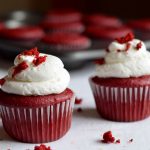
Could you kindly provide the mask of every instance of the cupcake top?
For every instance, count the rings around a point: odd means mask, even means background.
[[[134,36],[131,32],[124,37],[118,38],[109,45],[105,56],[103,60],[99,61],[98,62],[96,66],[96,76],[104,78],[114,77],[119,78],[139,77],[145,75],[150,75],[150,52],[147,51],[144,43],[141,41],[137,39],[134,39]]]
[[[13,94],[29,96],[27,95],[43,95],[54,94],[58,94],[62,92],[66,89],[68,85],[70,80],[70,76],[68,72],[64,67],[63,63],[62,62],[58,57],[41,53],[38,52],[37,48],[34,48],[34,49],[23,51],[21,54],[17,55],[14,61],[14,66],[9,69],[8,74],[7,76],[0,80],[1,88],[2,91]]]

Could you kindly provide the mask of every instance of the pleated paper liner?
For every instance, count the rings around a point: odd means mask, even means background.
[[[90,79],[90,83],[92,91],[94,96],[97,109],[98,113],[103,117],[109,120],[117,121],[126,122],[141,120],[150,116],[150,88],[149,86],[131,87],[121,87],[103,86],[99,84],[97,84]]]
[[[38,143],[49,142],[57,140],[65,135],[69,129],[71,125],[74,100],[76,98],[72,97],[72,99],[69,99],[63,102],[55,103],[57,104],[46,106],[48,107],[25,108],[17,107],[1,106],[0,109],[3,125],[7,133],[12,137],[18,140],[23,142],[34,143]]]

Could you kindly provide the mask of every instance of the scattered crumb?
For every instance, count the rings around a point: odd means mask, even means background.
[[[52,149],[48,146],[47,148],[46,145],[42,144],[40,146],[36,146],[35,145],[34,150],[50,150]]]
[[[121,144],[120,139],[119,139],[115,141],[116,144],[120,144],[120,142]]]
[[[133,141],[133,139],[131,139],[127,142],[132,143]]]
[[[76,96],[75,100],[75,104],[77,104],[77,105],[82,103],[83,100],[81,98],[77,98]]]
[[[114,143],[115,139],[115,136],[114,138],[111,131],[108,131],[104,133],[103,136],[103,140],[102,138],[101,142],[106,143]]]

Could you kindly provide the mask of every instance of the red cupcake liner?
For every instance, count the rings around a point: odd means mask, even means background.
[[[92,91],[94,96],[97,109],[98,113],[103,117],[109,120],[127,122],[141,120],[149,116],[150,116],[150,87],[148,86],[128,87],[122,87],[102,86],[93,82],[91,78],[90,81],[90,83]]]
[[[74,96],[73,98],[53,105],[50,105],[46,107],[27,108],[3,106],[0,107],[0,112],[2,119],[3,125],[7,133],[12,137],[18,140],[23,142],[34,143],[41,143],[54,141],[60,138],[65,135],[71,126],[72,114],[74,102]]]

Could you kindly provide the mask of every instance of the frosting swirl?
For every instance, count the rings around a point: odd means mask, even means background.
[[[127,78],[132,77],[137,77],[145,75],[150,75],[150,52],[147,51],[144,43],[141,41],[140,40],[131,38],[128,33],[128,36],[119,39],[117,39],[111,43],[110,44],[108,47],[108,50],[105,56],[104,60],[104,64],[97,64],[96,67],[96,75],[99,77],[107,78],[110,77]]]
[[[61,60],[57,57],[56,56],[39,53],[37,50],[30,50],[24,53],[20,54],[15,58],[14,62],[14,66],[9,69],[8,74],[5,78],[5,82],[1,87],[1,89],[5,92],[20,95],[26,95],[24,96],[31,95],[43,95],[54,94],[58,94],[62,92],[66,89],[68,85],[70,80],[70,76],[67,70],[65,69],[63,64]],[[35,53],[31,53],[31,51],[32,51],[37,52]]]

